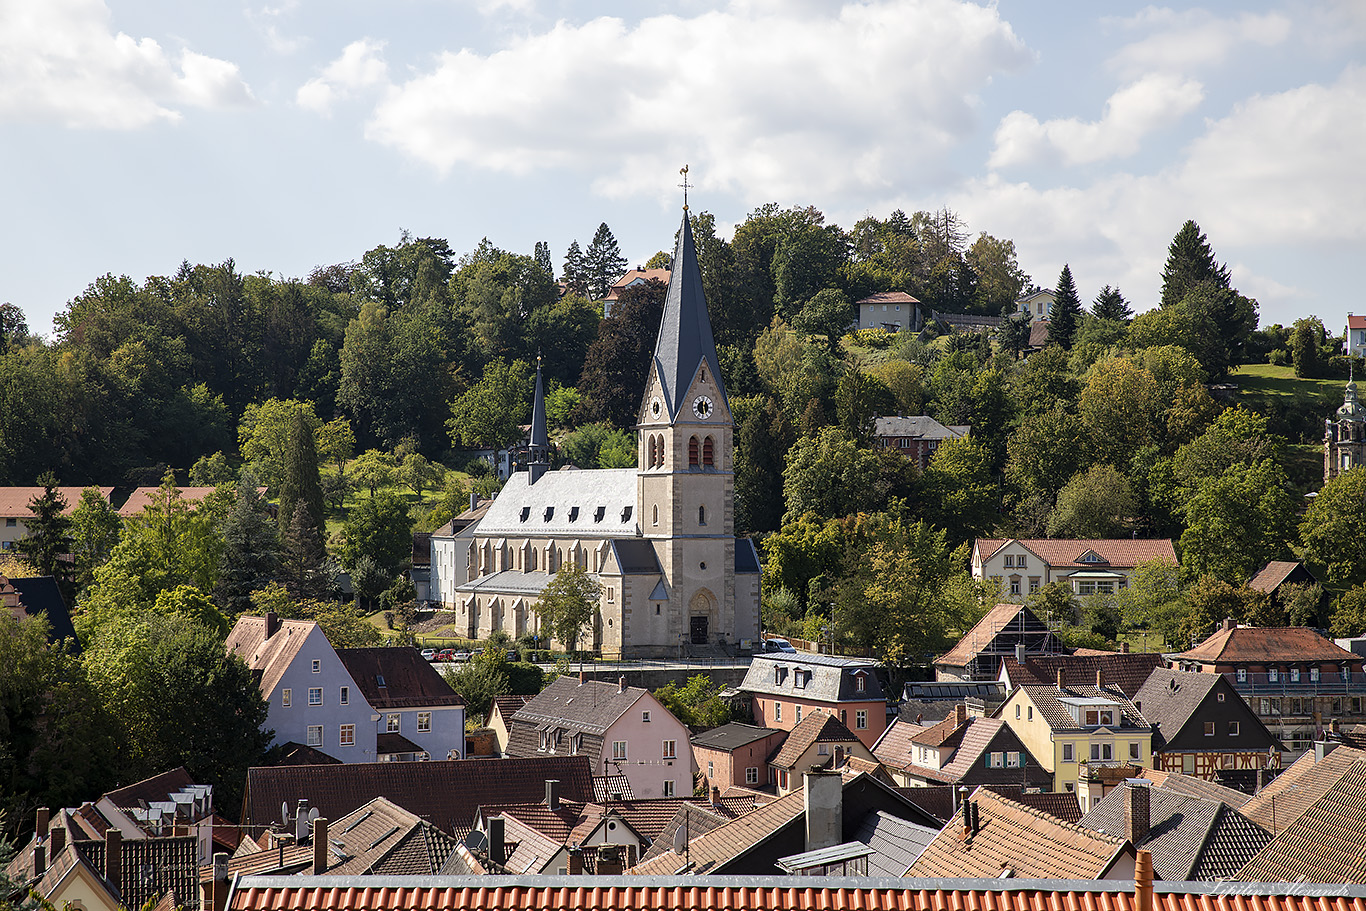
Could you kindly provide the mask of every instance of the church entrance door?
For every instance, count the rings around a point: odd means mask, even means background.
[[[708,642],[708,617],[705,615],[691,617],[690,638],[691,645],[706,645]]]

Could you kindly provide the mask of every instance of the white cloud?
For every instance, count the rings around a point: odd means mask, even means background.
[[[335,102],[352,98],[362,90],[388,85],[388,69],[382,55],[384,43],[367,38],[352,43],[345,48],[340,56],[324,68],[322,75],[306,83],[296,92],[296,102],[302,107],[321,113],[328,113]]]
[[[1145,37],[1121,48],[1111,60],[1111,65],[1128,78],[1153,71],[1174,72],[1189,72],[1200,67],[1221,64],[1241,45],[1271,47],[1282,43],[1290,36],[1292,25],[1291,19],[1278,11],[1261,14],[1243,13],[1235,17],[1222,18],[1202,9],[1176,11],[1166,7],[1149,7],[1122,23],[1126,28],[1150,31]]]
[[[137,39],[112,30],[109,11],[102,0],[46,0],[36,3],[23,0],[0,0],[0,121],[56,121],[71,127],[134,129],[160,121],[177,120],[182,115],[175,105],[217,107],[250,104],[254,100],[236,65],[185,50],[170,55],[152,38]]]
[[[1067,165],[1084,164],[1132,155],[1139,150],[1141,140],[1150,132],[1170,125],[1197,107],[1204,98],[1201,83],[1171,75],[1152,74],[1120,89],[1107,100],[1105,112],[1099,121],[1085,122],[1075,118],[1057,119],[1041,122],[1026,112],[1015,110],[1003,118],[995,134],[995,146],[988,165],[994,168],[1056,160]]]
[[[291,54],[297,51],[307,43],[305,39],[297,37],[287,37],[282,33],[279,23],[288,18],[299,8],[299,0],[283,0],[275,5],[265,5],[258,9],[246,8],[245,14],[248,21],[261,35],[270,49],[279,54]]]
[[[375,111],[366,135],[444,171],[461,164],[517,174],[553,167],[579,168],[595,176],[595,188],[609,195],[662,192],[662,178],[688,162],[701,188],[733,191],[750,201],[874,191],[949,169],[955,144],[978,128],[975,96],[995,74],[1023,68],[1033,57],[994,8],[947,0],[881,0],[812,10],[791,3],[741,2],[687,18],[663,14],[632,24],[606,17],[575,25],[562,21],[544,33],[518,37],[497,53],[446,52],[432,68],[390,89]]]

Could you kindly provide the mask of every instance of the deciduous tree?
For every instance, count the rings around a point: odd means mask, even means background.
[[[593,620],[601,593],[601,584],[574,561],[565,561],[542,592],[536,607],[536,611],[547,633],[571,651],[576,648],[580,636]]]

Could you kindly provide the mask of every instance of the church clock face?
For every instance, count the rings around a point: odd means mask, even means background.
[[[693,411],[696,416],[701,419],[707,419],[712,415],[713,409],[713,401],[708,395],[698,395],[693,402]]]
[[[652,398],[649,404],[650,413],[653,418],[657,418],[660,416],[662,409],[662,403],[658,396]]]

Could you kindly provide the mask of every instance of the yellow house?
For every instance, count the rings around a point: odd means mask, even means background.
[[[1100,774],[1101,768],[1152,767],[1152,725],[1117,687],[1101,685],[1018,686],[999,710],[998,717],[1006,722],[1035,757],[1053,776],[1053,790],[1077,793],[1083,814],[1103,797],[1108,783],[1117,776]]]

